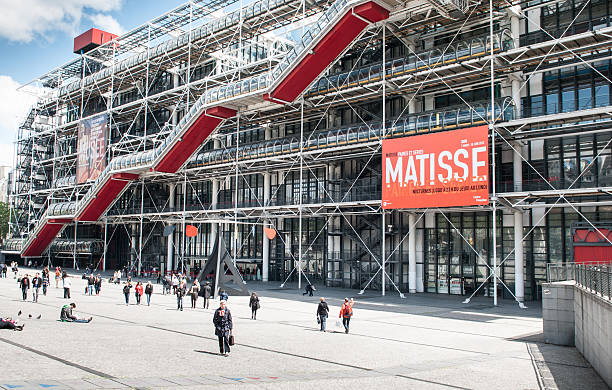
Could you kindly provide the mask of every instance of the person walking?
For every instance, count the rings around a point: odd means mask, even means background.
[[[252,314],[251,320],[256,320],[256,315],[257,311],[260,307],[260,301],[258,296],[254,291],[250,297],[249,306],[251,308]]]
[[[219,294],[219,299],[227,302],[229,297],[225,290],[221,290]]]
[[[135,287],[135,294],[137,305],[140,305],[141,301],[141,298],[143,294],[143,286],[141,282],[139,281],[138,281]]]
[[[176,293],[177,301],[177,310],[183,311],[183,298],[186,293],[186,282],[181,280],[180,284],[177,285],[175,295]]]
[[[70,299],[70,295],[71,281],[69,275],[65,272],[64,271],[62,278],[64,293],[64,299]]]
[[[317,318],[318,322],[320,325],[320,331],[325,332],[326,330],[326,321],[328,317],[329,312],[329,308],[326,302],[324,297],[321,297],[317,309]]]
[[[226,306],[226,301],[222,300],[218,309],[214,312],[213,323],[215,327],[215,334],[218,337],[220,354],[223,354],[224,356],[228,356],[230,352],[229,338],[232,333],[233,327],[232,317],[230,310]]]
[[[309,282],[305,288],[305,293],[304,291],[303,295],[307,295],[308,294],[309,296],[313,296],[313,293],[315,290],[314,286],[310,283]]]
[[[33,300],[33,302],[37,302],[40,290],[43,284],[43,280],[39,275],[39,273],[36,273],[34,278],[33,276],[32,280]]]
[[[94,294],[93,293],[95,282],[95,277],[92,272],[92,274],[89,274],[87,278],[87,293],[90,295]]]
[[[339,318],[342,318],[343,325],[345,329],[345,333],[348,334],[349,332],[349,328],[350,320],[353,315],[353,310],[352,308],[354,304],[354,300],[351,298],[350,302],[349,299],[345,297],[345,300],[342,306],[339,314]]]
[[[153,292],[153,286],[151,282],[149,281],[148,281],[144,291],[146,295],[147,299],[147,305],[150,306],[150,302],[151,296]]]
[[[61,279],[61,273],[59,267],[56,267],[55,272],[56,289],[57,288],[59,288],[59,284]]]
[[[98,297],[101,291],[102,278],[100,274],[98,274],[95,279],[95,283],[94,285],[96,294]]]
[[[195,280],[190,290],[191,302],[191,306],[194,310],[196,307],[197,300],[199,295],[200,287],[198,280]]]
[[[176,274],[173,274],[171,280],[173,291],[174,295],[175,294],[177,293],[177,289],[179,285],[179,279]]]
[[[46,296],[48,287],[50,285],[50,281],[49,270],[47,267],[43,270],[42,279],[42,283],[43,295]]]
[[[26,301],[27,299],[27,294],[30,287],[30,280],[27,273],[21,278],[20,283],[20,287],[22,291],[22,295],[23,301]]]
[[[130,282],[126,282],[123,288],[123,295],[124,293],[126,305],[129,305],[129,301],[130,291],[132,286]]]
[[[204,300],[203,304],[203,308],[208,309],[209,307],[209,303],[212,293],[212,289],[210,285],[210,282],[207,281],[203,287],[203,296]]]

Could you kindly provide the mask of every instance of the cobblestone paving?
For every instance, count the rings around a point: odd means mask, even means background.
[[[230,297],[229,303],[234,319],[237,344],[229,357],[220,356],[212,325],[213,309],[204,310],[200,298],[197,309],[191,309],[189,298],[184,301],[184,311],[177,311],[175,297],[161,295],[161,287],[156,285],[151,306],[136,305],[132,294],[130,305],[125,305],[120,286],[104,284],[100,296],[83,295],[84,283],[78,278],[73,278],[72,300],[77,304],[76,315],[95,318],[89,325],[58,322],[60,306],[70,301],[62,299],[62,290],[53,288],[36,303],[21,301],[16,280],[0,278],[0,316],[13,316],[26,324],[23,332],[0,331],[0,388],[7,389],[174,389],[199,388],[314,389],[379,388],[404,389],[608,389],[575,348],[556,347],[541,343],[541,311],[536,303],[523,311],[507,300],[495,309],[488,298],[477,298],[469,305],[461,305],[462,298],[421,294],[403,299],[393,295],[381,298],[374,291],[358,297],[349,336],[335,326],[342,298],[355,291],[319,288],[317,293],[326,295],[331,310],[327,333],[318,332],[315,315],[318,297],[305,297],[296,290],[279,289],[277,284],[252,283],[248,286],[260,293],[262,307],[255,321],[251,320],[247,297]]]

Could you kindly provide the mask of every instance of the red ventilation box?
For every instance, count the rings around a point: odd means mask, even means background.
[[[82,50],[84,54],[85,53],[118,37],[117,35],[110,33],[94,28],[89,30],[78,36],[74,40],[74,54],[80,54]]]

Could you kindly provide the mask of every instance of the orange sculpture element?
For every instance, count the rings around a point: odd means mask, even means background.
[[[198,230],[195,226],[191,225],[187,225],[185,229],[186,229],[185,233],[187,237],[194,237],[198,234]]]
[[[264,227],[264,231],[267,238],[270,240],[274,239],[276,235],[276,230],[272,228],[270,228]]]

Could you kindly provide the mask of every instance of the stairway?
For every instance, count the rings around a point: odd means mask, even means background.
[[[236,115],[236,110],[219,105],[211,100],[212,92],[203,94],[193,105],[161,145],[154,149],[113,158],[81,200],[64,204],[49,206],[33,232],[23,244],[21,253],[22,257],[34,257],[41,256],[64,226],[73,221],[96,221],[115,202],[131,181],[136,180],[144,173],[150,171],[169,173],[175,173],[219,126],[223,121]],[[291,102],[298,96],[342,53],[350,46],[351,42],[361,34],[368,25],[388,18],[390,11],[373,1],[362,1],[337,0],[321,17],[318,22],[308,29],[297,44],[288,54],[270,73],[262,99],[283,104]],[[63,218],[57,217],[59,212]]]

